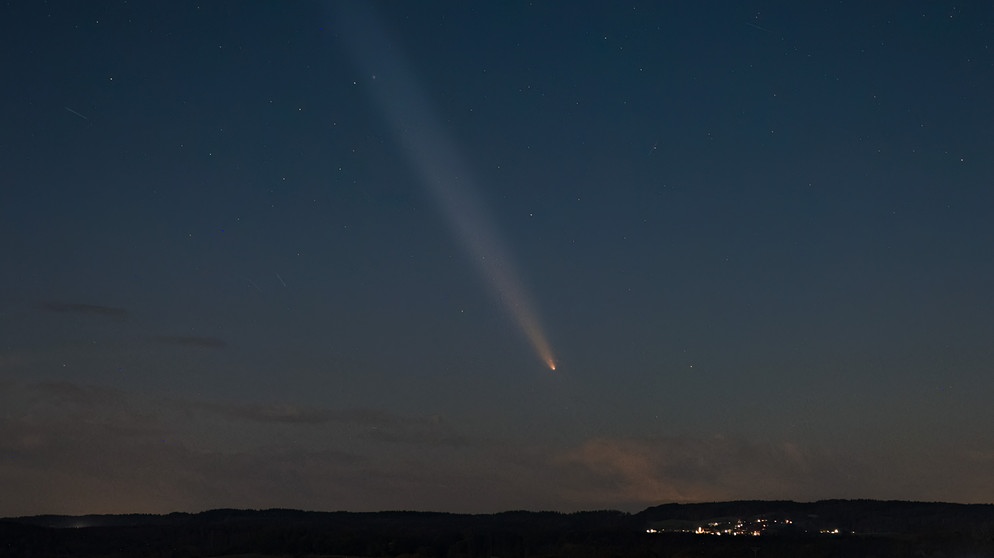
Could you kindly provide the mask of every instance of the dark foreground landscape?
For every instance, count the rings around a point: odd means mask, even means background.
[[[994,556],[994,505],[832,500],[810,503],[759,501],[656,506],[635,514],[610,511],[569,513],[513,511],[489,515],[466,515],[422,512],[332,513],[276,509],[263,511],[215,510],[196,514],[140,515],[40,516],[0,519],[0,557],[120,556],[175,557],[200,556],[475,557],[787,557],[897,556],[973,557]]]

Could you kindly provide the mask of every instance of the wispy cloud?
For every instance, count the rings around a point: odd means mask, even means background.
[[[120,391],[109,388],[87,385],[64,381],[49,381],[36,384],[33,389],[39,393],[62,406],[69,406],[87,408],[99,407],[104,408],[126,404],[126,399]]]
[[[572,499],[590,498],[638,505],[665,502],[711,501],[734,498],[810,498],[866,495],[858,492],[870,486],[887,486],[874,482],[881,480],[851,457],[790,442],[759,442],[733,438],[676,436],[653,438],[594,438],[554,456],[553,463],[569,481],[565,495]]]
[[[216,349],[224,348],[228,343],[219,338],[207,336],[159,336],[152,338],[157,342],[174,345],[203,348]]]
[[[286,507],[360,510],[434,507],[446,510],[442,498],[469,492],[471,486],[460,484],[458,471],[445,456],[458,449],[429,443],[413,453],[407,445],[362,443],[330,432],[314,444],[313,438],[292,436],[276,441],[262,423],[278,426],[309,421],[331,426],[360,424],[374,430],[383,429],[409,442],[425,434],[409,423],[439,426],[437,419],[411,419],[376,410],[332,410],[287,406],[231,405],[181,400],[148,399],[111,388],[62,382],[31,384],[6,382],[0,400],[18,402],[0,416],[0,491],[6,496],[0,504],[0,516],[39,513],[103,513],[192,511],[220,507]],[[216,420],[219,415],[247,420],[235,429],[244,442],[222,448],[203,440],[230,434],[232,427]],[[206,409],[213,410],[213,417],[196,412]]]
[[[980,439],[975,452],[942,454],[931,448],[915,448],[900,456],[886,450],[855,455],[796,440],[768,440],[715,436],[593,437],[574,443],[543,444],[521,438],[495,440],[462,423],[455,427],[439,416],[411,417],[379,409],[334,409],[287,404],[266,405],[151,398],[111,388],[60,381],[35,384],[0,381],[0,491],[0,516],[31,513],[105,513],[191,511],[220,507],[288,507],[331,510],[423,509],[486,512],[523,508],[569,510],[611,508],[636,511],[658,503],[742,499],[900,498],[988,502],[994,492],[989,473],[994,457]]]
[[[337,410],[286,404],[247,404],[225,403],[203,403],[204,408],[225,416],[259,422],[302,424],[343,423],[355,423],[370,426],[388,426],[399,422],[399,418],[386,412],[364,409],[355,409]]]
[[[60,313],[89,315],[119,320],[122,320],[128,317],[128,311],[122,308],[100,305],[80,303],[69,303],[53,301],[48,301],[41,305],[42,309],[52,312]]]
[[[354,433],[364,438],[385,442],[418,443],[458,446],[467,444],[468,440],[457,432],[440,416],[407,417],[381,410],[360,408],[344,409],[321,408],[287,404],[250,404],[206,402],[199,404],[202,409],[227,417],[261,423],[270,423],[308,425],[333,425],[355,428]]]
[[[130,436],[156,436],[164,430],[157,412],[149,407],[147,402],[134,401],[125,393],[115,389],[100,386],[86,385],[63,381],[41,382],[29,388],[36,401],[36,410],[46,410],[52,418],[63,417],[67,420],[81,421],[107,432]]]

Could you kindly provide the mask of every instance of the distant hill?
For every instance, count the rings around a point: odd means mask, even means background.
[[[994,556],[994,506],[867,500],[830,500],[817,502],[757,501],[659,505],[635,514],[607,511],[569,513],[518,511],[481,515],[397,511],[372,513],[316,512],[283,509],[255,510],[222,509],[196,513],[18,517],[0,520],[0,557],[73,556],[330,556],[475,558],[480,557],[520,557],[801,556]]]

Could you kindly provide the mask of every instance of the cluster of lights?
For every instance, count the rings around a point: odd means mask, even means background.
[[[695,529],[660,529],[650,528],[645,531],[651,534],[657,533],[674,532],[692,533],[697,535],[730,536],[760,536],[766,534],[769,528],[776,526],[789,526],[794,524],[790,519],[774,520],[763,518],[756,518],[749,520],[738,519],[733,521],[712,521]],[[827,535],[838,535],[842,532],[837,528],[832,529],[820,529],[818,534]]]
[[[728,522],[723,523],[719,522],[711,522],[704,526],[699,526],[694,533],[704,535],[761,536],[771,524],[781,523],[785,525],[791,525],[792,521],[788,519],[781,521],[761,518],[753,520],[748,524],[742,520],[738,520],[734,523]]]
[[[760,536],[764,534],[769,526],[777,524],[787,525],[791,525],[792,521],[788,519],[782,520],[771,520],[763,518],[759,518],[748,521],[739,520],[722,522],[712,521],[703,526],[699,526],[693,530],[681,530],[678,532],[688,532],[700,535],[731,536]],[[647,529],[647,533],[654,533],[667,532],[667,530]]]

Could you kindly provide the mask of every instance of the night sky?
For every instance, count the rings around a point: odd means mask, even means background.
[[[366,511],[400,509],[472,512],[641,508],[671,501],[854,498],[994,502],[994,4],[987,2],[397,2],[366,4],[287,2],[11,2],[0,7],[0,69],[0,515],[197,511],[220,507]]]

